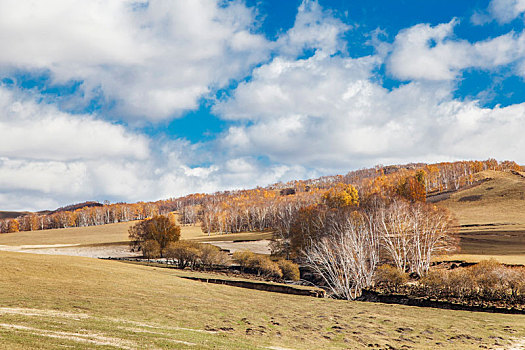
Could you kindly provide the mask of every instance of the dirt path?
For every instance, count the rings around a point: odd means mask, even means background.
[[[54,244],[50,245],[24,245],[14,246],[0,245],[0,251],[20,252],[25,253],[42,254],[59,255],[78,256],[96,258],[121,257],[140,256],[140,253],[134,253],[129,251],[129,245],[120,244],[116,245],[95,245],[89,246],[77,244]]]
[[[229,241],[225,241],[203,242],[204,243],[208,243],[217,246],[222,249],[228,250],[232,253],[239,251],[243,251],[247,250],[255,253],[262,254],[270,254],[271,252],[269,245],[271,241],[269,240],[260,240],[256,241],[245,241],[241,242]]]

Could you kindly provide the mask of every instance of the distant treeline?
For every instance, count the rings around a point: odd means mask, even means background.
[[[413,164],[393,166],[382,166],[350,172],[346,175],[327,176],[316,179],[273,184],[265,188],[222,192],[211,194],[194,194],[171,200],[171,206],[179,212],[181,224],[190,224],[201,223],[204,232],[228,233],[271,230],[285,231],[282,235],[286,235],[295,213],[301,208],[317,203],[325,193],[341,184],[350,184],[357,188],[360,200],[365,201],[373,196],[392,197],[400,196],[412,202],[425,201],[428,195],[454,190],[473,184],[476,180],[475,174],[486,170],[513,171],[523,171],[522,167],[511,161],[499,162],[493,159],[483,161],[465,161],[449,163],[425,164]]]
[[[326,176],[315,179],[291,181],[286,183],[277,183],[264,188],[260,187],[254,189],[217,192],[213,194],[192,194],[187,196],[154,202],[103,204],[95,202],[88,202],[64,207],[48,214],[29,214],[13,219],[0,219],[0,233],[61,228],[90,226],[138,220],[178,210],[181,224],[194,224],[200,222],[205,233],[228,233],[248,231],[287,230],[295,213],[301,208],[316,203],[330,189],[340,184],[351,184],[357,189],[362,200],[374,195],[385,196],[401,196],[411,201],[424,201],[427,195],[457,189],[474,183],[476,173],[486,170],[508,170],[523,171],[522,167],[511,161],[499,162],[493,159],[482,161],[467,161],[431,164],[418,163],[403,165],[381,166],[349,172],[345,175]]]

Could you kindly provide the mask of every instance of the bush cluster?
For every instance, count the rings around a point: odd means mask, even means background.
[[[420,285],[424,288],[427,295],[438,297],[447,297],[475,299],[479,298],[489,301],[495,301],[499,300],[508,301],[514,303],[525,303],[525,268],[513,267],[509,267],[499,263],[494,260],[488,260],[467,268],[459,268],[451,270],[432,270],[420,280]]]
[[[299,280],[300,274],[298,265],[290,261],[282,259],[276,262],[265,256],[246,251],[241,252],[235,252],[233,255],[233,260],[240,265],[242,269],[250,269],[256,271],[259,276],[279,278],[283,278],[287,280]]]
[[[177,241],[175,242],[170,242],[164,250],[164,257],[182,269],[189,267],[193,269],[198,267],[207,268],[211,268],[217,266],[224,266],[228,264],[229,260],[228,254],[217,247],[210,244],[206,244],[187,241]],[[141,247],[146,258],[151,259],[160,257],[160,246],[156,241],[148,240],[143,243]]]
[[[374,280],[376,285],[380,287],[384,288],[389,291],[398,292],[399,288],[408,282],[409,277],[407,273],[393,266],[386,264],[379,266],[375,272]]]

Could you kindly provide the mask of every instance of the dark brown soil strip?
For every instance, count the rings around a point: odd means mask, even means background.
[[[423,307],[429,307],[443,309],[457,310],[508,314],[525,314],[525,310],[513,308],[505,308],[493,306],[478,306],[454,303],[452,302],[432,300],[425,298],[415,298],[404,295],[391,295],[393,294],[386,295],[373,291],[363,290],[362,296],[357,299],[361,301],[387,303],[385,304],[396,304]]]
[[[180,276],[178,277],[202,282],[218,284],[221,284],[243,288],[272,292],[287,294],[308,296],[312,297],[323,298],[325,297],[325,291],[318,289],[302,289],[291,286],[279,285],[260,282],[245,281],[233,280],[219,279],[213,278],[205,278],[185,276]]]

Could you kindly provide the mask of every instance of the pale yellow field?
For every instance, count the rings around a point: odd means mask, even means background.
[[[88,258],[0,252],[0,349],[56,349],[60,348],[89,349],[378,349],[390,348],[437,349],[501,349],[522,343],[525,338],[525,315],[511,315],[493,314],[324,299],[280,294],[187,280],[177,277],[177,271]]]
[[[133,221],[127,222],[87,227],[56,229],[33,231],[27,231],[5,234],[0,234],[0,245],[32,245],[79,244],[83,245],[100,244],[129,242],[128,231],[129,227],[137,223]],[[204,241],[222,241],[245,240],[255,240],[271,238],[271,233],[265,232],[256,232],[229,234],[223,234],[221,235],[213,233],[210,235],[203,233],[199,223],[195,225],[185,225],[181,226],[181,239],[186,239]]]
[[[80,244],[84,245],[106,243],[126,242],[129,241],[128,234],[128,228],[136,222],[126,222],[120,223],[96,226],[73,228],[57,229],[33,231],[26,231],[4,234],[0,234],[0,245],[37,245],[72,244]]]
[[[450,259],[477,261],[492,257],[499,261],[515,264],[525,264],[525,178],[506,172],[486,171],[477,175],[479,179],[490,179],[472,188],[453,193],[450,198],[438,203],[447,207],[457,218],[460,226],[461,252]]]

